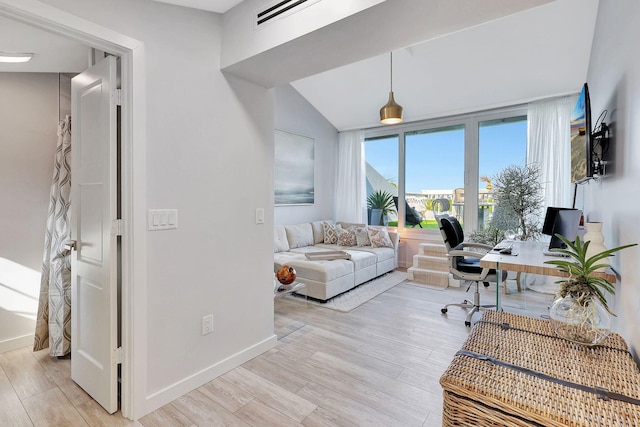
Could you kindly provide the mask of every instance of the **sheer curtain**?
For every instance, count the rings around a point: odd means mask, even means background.
[[[53,180],[51,188],[49,210],[46,229],[39,302],[34,343],[34,352],[49,347],[51,356],[63,356],[71,352],[71,269],[69,251],[64,248],[65,243],[70,240],[70,217],[71,167],[71,119],[68,115],[58,126],[58,141],[55,155]]]
[[[363,146],[364,140],[364,130],[354,130],[352,131],[340,132],[338,146],[338,162],[335,205],[335,219],[338,221],[361,223],[366,222],[366,213],[364,204],[365,194],[365,181],[363,176],[364,166]]]
[[[527,163],[539,165],[543,189],[544,206],[572,207],[572,187],[570,175],[570,123],[572,109],[577,99],[577,95],[560,99],[530,103],[528,109],[528,130]]]

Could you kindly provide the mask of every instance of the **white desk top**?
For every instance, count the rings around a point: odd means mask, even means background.
[[[499,264],[499,269],[510,271],[562,277],[566,276],[566,274],[559,272],[556,266],[544,263],[546,261],[556,259],[564,259],[566,258],[544,255],[544,251],[548,249],[548,243],[533,241],[513,241],[512,251],[513,255],[501,254],[495,251],[489,253],[479,260],[481,267],[496,268],[496,264]],[[616,283],[616,277],[612,270],[608,269],[605,273],[593,273],[596,275],[603,277],[612,283]]]

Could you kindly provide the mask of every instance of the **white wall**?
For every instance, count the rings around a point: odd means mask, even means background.
[[[333,219],[337,156],[338,132],[316,109],[288,84],[275,87],[275,125],[276,129],[313,138],[315,142],[315,166],[314,170],[315,196],[315,205],[302,206],[275,206],[274,211],[274,224],[295,224],[324,219]]]
[[[600,0],[599,10],[588,75],[593,121],[604,109],[608,110],[606,122],[612,124],[615,135],[610,147],[613,164],[608,167],[609,175],[599,182],[591,182],[581,188],[587,220],[604,222],[603,231],[607,247],[640,242],[638,183],[640,179],[640,110],[640,57],[635,54],[640,36],[640,3],[634,1]],[[631,343],[636,350],[640,350],[640,288],[637,283],[640,272],[640,249],[636,247],[621,252],[612,259],[614,267],[622,277],[616,286],[617,292],[613,307],[618,316],[615,326]]]
[[[49,197],[57,138],[58,108],[58,75],[38,73],[0,73],[0,128],[3,136],[0,140],[0,204],[2,210],[0,224],[0,352],[31,344],[35,325]]]
[[[47,3],[140,41],[145,45],[147,128],[147,208],[177,208],[178,230],[149,232],[147,250],[147,341],[140,344],[149,354],[145,366],[135,366],[137,375],[146,370],[146,413],[243,362],[248,356],[274,345],[272,283],[273,255],[273,100],[268,90],[222,74],[219,70],[221,35],[220,15],[144,0],[46,0]],[[204,336],[200,333],[202,316],[214,315],[214,333]],[[265,225],[255,225],[255,210],[260,206],[266,211]]]

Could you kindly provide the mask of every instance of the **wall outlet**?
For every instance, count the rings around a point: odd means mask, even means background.
[[[212,333],[213,331],[213,315],[211,314],[202,317],[202,335],[206,335]]]

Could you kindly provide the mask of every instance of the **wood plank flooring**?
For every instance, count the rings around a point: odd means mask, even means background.
[[[28,347],[0,354],[0,426],[308,426],[441,426],[442,394],[438,380],[468,335],[469,329],[464,326],[465,311],[452,306],[446,316],[439,312],[444,304],[471,298],[473,289],[466,293],[466,288],[451,288],[441,291],[404,283],[393,288],[349,313],[343,313],[304,303],[303,299],[288,297],[275,300],[275,330],[279,338],[277,346],[271,350],[136,421],[125,420],[119,413],[110,416],[70,379],[70,359],[49,358],[47,350],[33,353]],[[512,292],[501,300],[506,310],[536,316],[545,314],[552,295]],[[481,290],[483,304],[495,302],[495,287]]]

